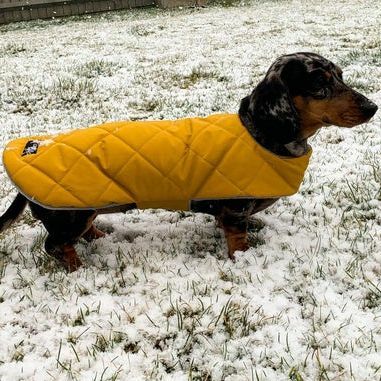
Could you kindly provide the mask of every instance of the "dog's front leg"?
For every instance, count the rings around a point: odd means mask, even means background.
[[[96,239],[105,237],[105,233],[100,230],[93,224],[93,220],[97,217],[97,213],[93,213],[95,214],[89,218],[87,224],[87,226],[84,233],[82,234],[82,238],[84,238],[87,242],[91,242],[91,241]]]
[[[45,244],[45,249],[47,253],[53,257],[69,272],[75,271],[82,266],[82,262],[78,256],[76,251],[74,247],[74,242],[64,242],[64,238],[59,235],[56,236],[49,234],[46,239]]]
[[[249,210],[238,212],[232,210],[224,207],[221,212],[221,213],[217,218],[217,222],[218,226],[224,230],[225,237],[227,242],[229,259],[234,260],[234,253],[237,251],[246,251],[249,247],[247,234],[248,222],[248,218],[250,214]]]

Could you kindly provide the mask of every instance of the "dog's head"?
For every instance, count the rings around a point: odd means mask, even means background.
[[[323,126],[334,125],[344,127],[353,127],[368,121],[377,112],[377,106],[373,102],[344,83],[341,69],[330,61],[319,55],[312,53],[296,53],[279,57],[270,67],[265,77],[254,90],[251,95],[242,100],[239,112],[241,120],[257,140],[267,148],[281,154],[285,146],[291,154],[301,154],[301,146],[306,146],[305,140]]]

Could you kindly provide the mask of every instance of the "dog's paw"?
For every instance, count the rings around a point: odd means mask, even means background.
[[[94,224],[92,224],[90,228],[82,235],[82,239],[83,238],[88,242],[92,241],[92,240],[105,237],[106,234],[102,231],[97,228],[96,228]]]

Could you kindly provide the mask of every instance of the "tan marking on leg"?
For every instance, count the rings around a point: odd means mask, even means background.
[[[82,266],[82,263],[77,254],[75,249],[73,245],[68,244],[64,244],[62,250],[62,257],[57,257],[68,272],[72,272],[77,270],[78,268]]]
[[[92,240],[104,237],[106,234],[97,228],[96,228],[94,224],[91,224],[91,225],[88,230],[84,233],[83,232],[82,238],[83,238],[88,242],[92,241]]]
[[[224,227],[224,231],[227,242],[228,248],[228,255],[230,259],[234,261],[235,259],[233,254],[237,251],[245,251],[249,249],[248,239],[247,236],[247,232],[236,231],[236,230],[230,228]]]

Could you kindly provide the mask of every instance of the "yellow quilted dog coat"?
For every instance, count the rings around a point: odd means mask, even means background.
[[[236,114],[222,114],[201,118],[191,118],[172,121],[128,121],[108,123],[57,135],[20,138],[9,143],[4,150],[3,162],[9,176],[20,192],[32,201],[51,209],[98,209],[135,202],[139,208],[160,208],[189,210],[191,200],[235,198],[276,198],[296,193],[301,183],[312,151],[299,158],[286,158],[277,156],[260,146],[247,131]]]

